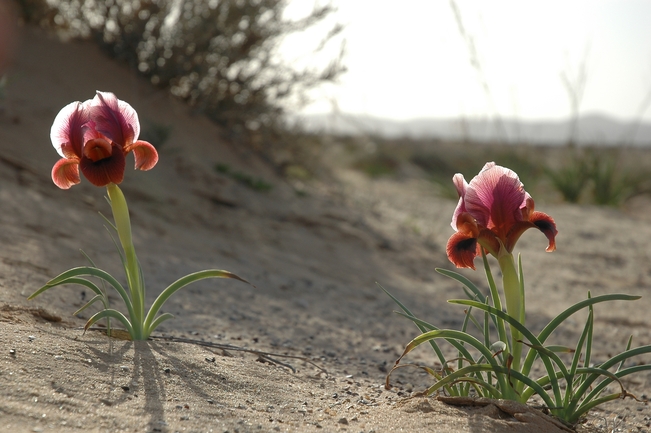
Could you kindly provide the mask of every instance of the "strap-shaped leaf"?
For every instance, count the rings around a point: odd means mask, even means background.
[[[161,323],[174,317],[171,313],[166,312],[158,316],[152,323],[149,330],[149,334],[155,330]]]
[[[640,299],[640,296],[636,296],[621,294],[611,294],[594,297],[591,297],[575,304],[565,310],[546,325],[541,332],[537,335],[538,340],[542,345],[555,329],[563,323],[568,318],[575,313],[585,308],[599,303],[617,300],[621,300],[630,301]],[[522,370],[523,374],[528,375],[533,365],[535,359],[536,353],[531,351],[527,354]]]
[[[120,283],[112,276],[107,272],[97,268],[85,266],[87,267],[77,267],[64,272],[51,280],[45,285],[28,297],[28,300],[30,300],[47,290],[58,285],[68,284],[68,280],[72,279],[71,284],[82,284],[94,291],[91,287],[79,281],[78,276],[93,276],[102,279],[112,286],[119,294],[125,303],[130,317],[135,317],[131,301],[127,293]]]
[[[538,338],[531,333],[526,327],[517,320],[506,313],[483,303],[467,300],[449,300],[448,302],[455,304],[468,305],[486,311],[508,323],[525,337],[530,342],[532,349],[528,352],[527,359],[530,355],[534,358],[537,353],[545,365],[547,372],[553,372],[554,368],[551,362],[552,359],[563,372],[564,376],[567,377],[567,370],[561,359],[553,352],[545,348]],[[561,394],[555,375],[550,374],[552,388],[557,402],[556,406],[562,405]],[[522,372],[524,376],[528,376],[528,372],[523,371],[528,366],[524,363]],[[518,389],[518,392],[522,393],[522,389]]]
[[[95,295],[94,297],[89,300],[86,304],[73,313],[74,317],[75,316],[79,314],[86,309],[95,303],[95,302],[100,301],[104,304],[104,308],[107,308],[107,306],[103,295]]]
[[[134,330],[131,324],[124,314],[116,310],[112,309],[105,309],[101,311],[90,317],[84,327],[84,331],[88,330],[90,327],[100,319],[109,317],[114,318],[118,320],[124,325],[126,329],[134,340]]]
[[[615,379],[608,377],[599,383],[586,397],[574,413],[575,417],[574,422],[578,421],[581,415],[588,412],[591,409],[603,403],[619,398],[630,396],[624,390],[620,393],[613,394],[599,398],[596,398],[603,390],[607,386]],[[638,372],[651,370],[651,365],[638,365],[622,370],[620,370],[613,374],[618,379]]]
[[[627,359],[631,358],[635,356],[647,353],[651,353],[651,345],[647,345],[632,349],[627,350],[611,358],[602,364],[595,367],[600,371],[606,372],[599,374],[590,374],[582,384],[577,389],[575,395],[581,396],[590,390],[592,385],[601,375],[610,377],[613,373],[615,377],[620,378],[631,373],[636,371],[635,367],[646,367],[639,370],[651,370],[651,365],[645,365],[633,367],[612,373],[608,372],[607,370]],[[602,384],[610,379],[606,379],[593,388],[586,398],[595,398],[602,388]],[[570,404],[572,407],[578,405],[578,397],[576,397]],[[579,372],[585,369],[578,369]]]
[[[452,271],[442,268],[436,268],[435,271],[439,273],[455,280],[459,282],[472,291],[476,297],[480,299],[484,299],[486,295],[481,292],[474,283],[464,276],[456,272]]]
[[[205,270],[187,275],[179,279],[167,287],[156,299],[152,305],[145,319],[143,328],[144,338],[147,338],[153,329],[152,324],[158,312],[163,305],[175,292],[192,283],[201,280],[211,278],[226,278],[235,279],[250,284],[249,282],[233,273],[223,270]]]

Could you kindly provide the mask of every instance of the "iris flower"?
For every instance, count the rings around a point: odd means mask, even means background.
[[[52,179],[59,188],[67,189],[80,182],[79,170],[94,185],[101,187],[122,182],[124,175],[126,154],[133,152],[135,160],[135,169],[148,170],[154,167],[158,160],[157,150],[149,143],[138,139],[140,128],[137,112],[127,103],[120,100],[112,93],[98,91],[94,99],[83,102],[76,101],[65,106],[56,117],[51,130],[51,140],[54,147],[62,157],[52,168]]]
[[[447,244],[447,253],[451,262],[460,268],[474,268],[474,258],[480,254],[482,247],[489,253],[498,258],[502,254],[511,254],[518,239],[528,228],[537,228],[545,234],[549,242],[546,250],[550,252],[555,250],[556,225],[553,219],[545,213],[534,211],[534,201],[524,189],[523,185],[514,171],[497,165],[489,161],[477,175],[468,184],[461,173],[456,174],[453,180],[460,198],[453,215],[452,226],[456,231],[450,238]]]
[[[160,311],[165,303],[175,292],[196,281],[209,278],[230,278],[247,282],[236,275],[224,270],[210,269],[193,273],[180,278],[162,291],[149,309],[145,309],[145,283],[133,243],[129,211],[125,197],[118,185],[123,181],[126,155],[133,151],[136,169],[149,170],[155,166],[158,160],[157,150],[149,143],[138,139],[140,127],[136,111],[127,103],[120,100],[112,93],[98,91],[94,99],[68,104],[57,115],[51,130],[51,142],[62,158],[52,168],[52,179],[59,188],[66,189],[80,182],[80,171],[94,185],[107,188],[108,201],[111,207],[114,223],[108,222],[117,233],[121,249],[117,245],[124,268],[129,292],[113,276],[93,265],[73,268],[59,275],[31,295],[28,299],[32,299],[50,288],[66,284],[82,285],[96,293],[75,315],[98,301],[105,307],[86,322],[85,330],[101,319],[116,319],[122,323],[133,340],[146,340],[161,323],[173,317],[170,313]],[[82,277],[96,277],[116,290],[125,304],[129,317],[117,310],[109,307],[109,295],[93,282]]]
[[[460,268],[474,268],[474,258],[484,250],[497,258],[502,276],[502,282],[507,314],[522,324],[525,324],[525,296],[522,275],[518,272],[512,252],[518,239],[528,228],[538,228],[549,240],[547,252],[555,251],[556,224],[548,214],[534,211],[534,202],[514,171],[497,165],[493,162],[487,162],[479,174],[468,183],[460,173],[452,177],[460,198],[453,215],[452,226],[457,232],[450,237],[447,246],[447,253],[450,261]],[[513,361],[512,368],[519,372],[522,350],[521,335],[517,329],[511,327],[511,341],[510,350]],[[501,310],[498,293],[491,293],[497,308]]]

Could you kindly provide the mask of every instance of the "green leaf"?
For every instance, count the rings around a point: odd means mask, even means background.
[[[572,414],[571,422],[575,422],[585,413],[596,406],[615,399],[630,396],[623,388],[621,393],[612,394],[598,399],[596,397],[600,395],[604,388],[614,381],[620,379],[625,376],[643,371],[651,371],[651,365],[638,365],[626,369],[620,370],[600,382],[583,400],[581,404]],[[611,377],[615,375],[615,379]]]
[[[651,353],[651,345],[646,345],[634,349],[630,349],[615,356],[595,368],[605,371],[622,362],[635,356],[647,353]],[[581,396],[589,390],[593,383],[599,376],[596,374],[589,375],[576,391],[576,396]],[[631,367],[614,373],[615,376],[619,378],[631,373]],[[603,381],[590,392],[589,396],[596,396]],[[578,397],[575,398],[569,405],[574,405],[578,404]],[[651,369],[651,365],[637,366],[640,367],[646,367],[642,369]],[[613,373],[607,372],[608,375]]]
[[[617,300],[631,301],[640,299],[642,296],[637,296],[621,294],[609,294],[586,299],[586,300],[579,302],[568,308],[551,321],[540,333],[538,336],[539,340],[544,343],[551,333],[570,316],[584,308],[598,303]]]
[[[610,294],[596,297],[591,297],[575,304],[565,310],[553,319],[537,336],[539,342],[543,345],[546,340],[552,332],[568,318],[575,313],[585,308],[599,303],[617,300],[621,300],[630,301],[640,299],[640,296],[636,296],[621,294]],[[527,354],[522,370],[523,374],[528,375],[535,359],[536,353],[531,351]],[[587,341],[591,344],[591,339]]]
[[[87,266],[74,268],[64,272],[51,280],[45,285],[28,297],[28,301],[49,289],[56,286],[66,284],[80,284],[85,286],[97,293],[92,287],[83,282],[88,280],[74,278],[80,276],[93,276],[101,279],[107,282],[117,291],[124,301],[129,313],[129,317],[135,317],[132,304],[127,293],[120,283],[115,278],[105,271],[94,267]],[[99,288],[97,288],[100,294]]]
[[[542,387],[532,379],[506,367],[492,364],[476,364],[467,366],[448,375],[429,388],[427,392],[429,395],[444,386],[468,376],[469,374],[481,371],[486,372],[490,371],[500,375],[498,377],[506,377],[510,376],[519,381],[525,384],[536,391],[541,397],[549,408],[555,407],[554,403]],[[496,398],[502,398],[506,397],[505,392],[506,388],[499,388],[488,385],[487,389],[493,394],[496,394]]]
[[[579,365],[583,346],[586,344],[589,352],[591,347],[592,341],[589,339],[593,323],[593,305],[589,306],[589,311],[587,320],[581,335],[577,343],[570,370],[570,375],[567,380],[567,386],[564,406],[567,407],[573,395],[574,379]]]
[[[211,278],[224,278],[235,279],[250,284],[248,281],[230,272],[222,270],[205,270],[187,275],[179,279],[167,287],[156,299],[152,305],[144,321],[143,332],[143,338],[147,338],[153,329],[151,327],[154,319],[163,305],[175,292],[192,283],[201,280]]]
[[[547,372],[553,372],[554,370],[551,360],[553,360],[562,371],[567,376],[566,368],[562,361],[555,353],[544,348],[543,344],[522,324],[517,320],[506,313],[496,309],[488,305],[474,301],[464,300],[448,300],[449,303],[473,306],[482,310],[487,311],[491,314],[496,316],[507,322],[510,326],[520,332],[530,343],[530,349],[527,358],[531,355],[534,360],[536,352],[538,354],[545,365]],[[560,389],[554,375],[550,374],[552,387],[557,402],[556,407],[562,404]],[[529,372],[520,371],[527,377]],[[526,362],[523,367],[526,367]],[[520,388],[519,392],[523,391]]]
[[[89,300],[86,304],[73,313],[74,316],[76,316],[96,302],[101,300],[104,305],[104,308],[107,308],[107,306],[104,299],[104,296],[100,295],[95,295],[94,297]]]
[[[434,330],[440,330],[439,328],[413,316],[400,312],[396,312],[396,313],[413,321],[419,328],[424,333]],[[447,339],[447,341],[457,349],[461,353],[463,357],[475,362],[472,356],[463,345],[455,339]],[[441,351],[441,355],[438,360],[444,365],[448,362]],[[429,342],[436,344],[433,339]],[[438,348],[438,345],[435,346]]]
[[[134,330],[131,324],[124,314],[116,310],[112,309],[105,309],[100,311],[94,315],[89,319],[84,327],[84,331],[88,330],[92,325],[102,318],[106,318],[110,317],[118,320],[124,325],[126,329],[132,337],[132,339],[135,339]]]
[[[461,331],[445,329],[440,329],[427,332],[416,337],[406,346],[401,357],[395,362],[397,363],[407,354],[420,345],[433,339],[437,339],[441,338],[446,339],[454,339],[469,344],[480,352],[491,364],[495,363],[497,365],[489,349],[481,342],[474,337]]]
[[[484,299],[485,295],[480,291],[474,283],[464,276],[456,272],[452,271],[442,268],[436,268],[435,271],[439,273],[455,280],[459,282],[472,291],[476,295],[478,299]]]
[[[174,317],[171,313],[162,313],[164,314],[159,315],[152,323],[150,327],[149,333],[153,332],[161,323]]]
[[[483,248],[481,249],[482,255],[482,259],[489,288],[494,307],[499,310],[503,309],[499,295],[486,254]],[[491,315],[491,319],[492,319],[498,332],[500,341],[509,342],[506,332],[506,328],[503,320]]]
[[[88,280],[81,278],[72,277],[66,279],[65,282],[59,283],[59,285],[67,284],[76,285],[81,285],[89,289],[97,295],[105,296],[104,292],[96,285],[92,282]],[[29,296],[28,300],[33,298],[36,294]]]
[[[438,329],[437,327],[421,320],[416,318],[410,310],[388,291],[382,286],[378,283],[376,283],[380,289],[384,291],[403,311],[405,314],[399,312],[397,313],[411,320],[412,320],[422,333],[426,332],[429,330]],[[448,362],[442,352],[434,340],[429,343],[437,355],[439,361],[443,366]]]

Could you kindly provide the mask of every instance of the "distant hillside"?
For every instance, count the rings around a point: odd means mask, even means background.
[[[571,135],[571,121],[526,121],[511,119],[504,119],[501,127],[494,119],[417,119],[405,121],[399,121],[368,116],[342,114],[342,115],[321,114],[304,116],[293,119],[300,121],[307,130],[341,134],[361,134],[378,135],[389,138],[404,137],[418,138],[467,139],[474,141],[487,141],[517,144],[522,143],[561,145],[566,143]],[[614,118],[598,115],[587,115],[579,119],[575,136],[579,144],[651,146],[651,123],[641,123],[620,121]]]

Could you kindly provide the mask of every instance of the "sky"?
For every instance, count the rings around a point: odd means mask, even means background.
[[[292,62],[318,62],[320,58],[307,57],[304,53],[317,44],[320,37],[335,20],[345,25],[346,56],[344,61],[348,69],[336,85],[324,85],[310,94],[314,102],[300,111],[305,114],[342,112],[403,120],[419,118],[499,117],[532,120],[557,120],[569,117],[575,112],[563,76],[575,93],[579,93],[583,82],[583,96],[578,99],[578,114],[606,114],[622,120],[638,119],[642,110],[642,119],[651,121],[651,108],[641,110],[651,90],[651,1],[637,0],[548,1],[542,2],[461,0],[332,0],[338,10],[331,20],[310,32],[286,39],[281,54]],[[313,0],[290,0],[287,17],[295,17],[310,11],[314,4]],[[338,53],[340,40],[335,40],[322,55],[321,61]],[[456,6],[463,28],[462,32],[453,10]]]

